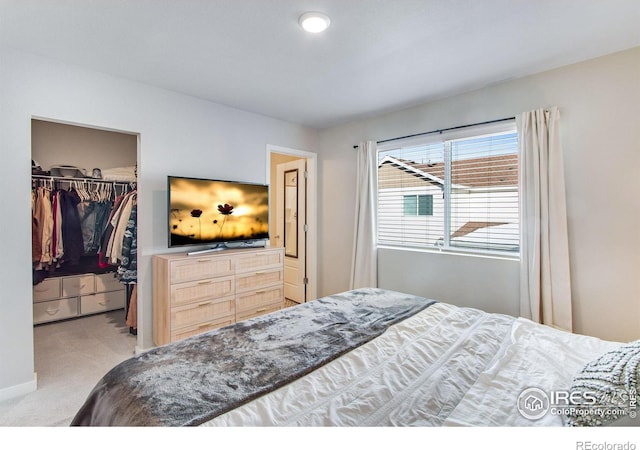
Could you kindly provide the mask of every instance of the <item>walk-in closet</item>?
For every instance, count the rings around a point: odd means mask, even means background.
[[[84,374],[92,378],[85,370],[100,372],[134,353],[137,330],[137,160],[138,135],[44,120],[32,119],[32,154],[31,173],[33,308],[35,364],[39,384],[62,379],[73,385],[73,378]]]

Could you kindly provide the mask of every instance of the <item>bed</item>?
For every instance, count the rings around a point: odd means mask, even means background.
[[[139,354],[113,368],[96,385],[70,425],[75,426],[500,426],[637,425],[635,396],[640,360],[640,345],[636,342],[626,344],[563,332],[522,319],[457,306],[399,292],[373,288],[348,291],[221,328]]]

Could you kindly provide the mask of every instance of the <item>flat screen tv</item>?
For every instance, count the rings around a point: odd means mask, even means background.
[[[230,246],[255,246],[269,238],[269,186],[264,184],[173,176],[168,176],[168,207],[169,247],[176,247],[209,245],[211,249],[223,249],[226,243]]]

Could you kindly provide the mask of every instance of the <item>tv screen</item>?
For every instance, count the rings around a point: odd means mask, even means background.
[[[269,239],[269,185],[219,180],[168,176],[169,247],[190,246],[241,241],[252,242]]]

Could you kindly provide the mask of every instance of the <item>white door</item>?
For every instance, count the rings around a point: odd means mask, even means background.
[[[285,248],[284,276],[285,298],[303,304],[306,300],[306,175],[306,159],[297,160],[277,165],[276,193],[277,197],[276,206],[276,245]]]

